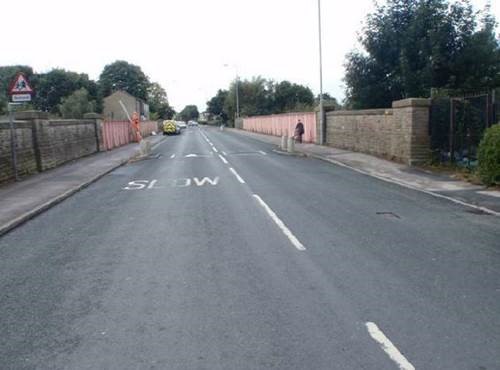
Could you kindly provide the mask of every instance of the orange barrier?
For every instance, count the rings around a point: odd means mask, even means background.
[[[104,149],[108,150],[128,144],[131,140],[130,135],[131,131],[130,122],[128,121],[104,121],[102,127],[102,133]]]
[[[291,113],[243,118],[243,129],[249,131],[276,136],[282,136],[284,135],[289,137],[294,135],[295,127],[299,119],[301,120],[304,125],[304,129],[303,142],[316,142],[316,114],[313,112],[298,112],[296,113]]]
[[[137,142],[137,136],[132,127],[131,123],[128,121],[104,121],[102,127],[102,134],[104,150],[110,150],[133,142]],[[139,123],[140,135],[144,137],[150,136],[153,131],[158,133],[158,125],[156,121],[143,121]]]

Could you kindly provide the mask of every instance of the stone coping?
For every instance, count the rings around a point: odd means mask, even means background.
[[[431,100],[426,98],[408,98],[410,99],[406,99],[395,101],[392,103],[392,107],[395,108],[416,107],[430,107],[431,103]]]
[[[354,116],[375,115],[393,115],[393,113],[392,109],[388,108],[389,109],[377,109],[355,110],[345,110],[328,112],[326,116]]]

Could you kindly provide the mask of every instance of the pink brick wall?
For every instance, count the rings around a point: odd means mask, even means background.
[[[298,119],[300,119],[304,125],[305,132],[303,137],[303,141],[308,142],[315,142],[316,138],[316,114],[313,112],[300,112],[298,113],[291,113],[263,116],[258,116],[246,118],[243,119],[243,129],[249,131],[276,136],[293,136]]]
[[[129,121],[104,121],[102,127],[102,133],[104,149],[108,150],[128,144],[128,143],[136,141],[135,135],[133,135],[131,125]],[[142,137],[150,136],[153,131],[158,132],[158,125],[156,121],[142,121],[140,124],[140,129]]]

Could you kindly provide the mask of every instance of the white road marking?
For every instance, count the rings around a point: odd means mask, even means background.
[[[214,146],[212,146],[212,148],[214,151],[214,152],[218,153],[218,151],[216,147]]]
[[[259,153],[263,155],[267,155],[266,154],[264,151],[260,150],[259,149]]]
[[[197,186],[202,186],[206,184],[204,183],[208,183],[214,186],[218,184],[219,178],[220,177],[215,177],[213,180],[207,177],[202,178],[201,180],[196,177],[192,178]]]
[[[362,174],[368,176],[390,183],[391,183],[413,190],[418,191],[437,198],[445,199],[454,203],[464,206],[476,209],[495,216],[500,217],[500,212],[498,212],[482,206],[479,206],[456,199],[449,196],[443,195],[435,192],[431,190],[425,190],[419,187],[410,184],[406,182],[380,175],[351,166],[344,163],[331,158],[325,159],[324,157],[313,155],[308,155],[308,156],[329,162]]]
[[[189,154],[184,156],[186,157],[184,158],[198,157],[198,155],[196,154]]]
[[[122,189],[126,190],[139,190],[145,188],[147,183],[150,181],[148,180],[135,180],[130,182],[129,181],[128,186],[127,186]]]
[[[158,143],[157,143],[152,146],[151,149],[152,150],[156,149],[157,147],[166,142],[166,138],[161,139]]]
[[[233,168],[229,168],[229,169],[235,176],[240,183],[245,183],[245,182]]]
[[[218,155],[223,162],[223,163],[228,164],[228,162],[222,155],[218,154]]]
[[[191,184],[191,179],[189,178],[178,178],[180,179],[175,179],[173,182],[173,186],[176,187],[189,187]],[[179,183],[179,181],[183,182],[184,183]]]
[[[148,186],[147,188],[150,189],[152,189],[157,182],[159,180],[154,179],[156,180],[152,180]]]
[[[365,324],[370,335],[381,347],[394,362],[398,365],[399,369],[404,370],[415,370],[414,366],[405,358],[388,338],[384,334],[378,327],[375,323],[371,322],[366,322]]]
[[[176,154],[172,154],[170,157],[171,159],[175,158]]]
[[[227,156],[227,153],[224,151],[222,151],[223,155]]]
[[[500,197],[500,191],[479,191],[476,193],[489,196],[497,197]]]
[[[297,250],[301,251],[305,251],[306,249],[304,246],[295,236],[274,212],[257,194],[253,194],[253,198],[254,196],[260,204],[266,211],[272,219],[287,237],[296,248]]]

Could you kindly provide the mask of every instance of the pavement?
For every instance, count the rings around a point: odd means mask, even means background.
[[[500,334],[500,224],[497,217],[465,206],[311,157],[278,155],[275,145],[233,131],[190,127],[179,136],[168,137],[156,146],[148,160],[132,161],[110,172],[72,196],[0,237],[0,356],[2,369],[354,369],[498,369]]]
[[[97,153],[68,163],[59,167],[29,177],[19,182],[14,182],[0,187],[0,235],[5,233],[58,203],[82,189],[116,168],[125,164],[131,159],[140,155],[139,144],[130,144],[111,151]],[[153,145],[163,140],[163,136],[152,136],[145,139]]]
[[[395,162],[369,155],[336,148],[308,143],[299,144],[295,143],[295,152],[333,163],[376,178],[384,181],[394,183],[412,189],[420,191],[473,208],[478,211],[500,216],[500,191],[482,186],[474,185],[467,182],[455,179],[451,175],[434,173],[430,171],[408,166]],[[281,138],[273,136],[233,129],[228,129],[233,132],[250,138],[275,145],[279,147],[281,143]]]

